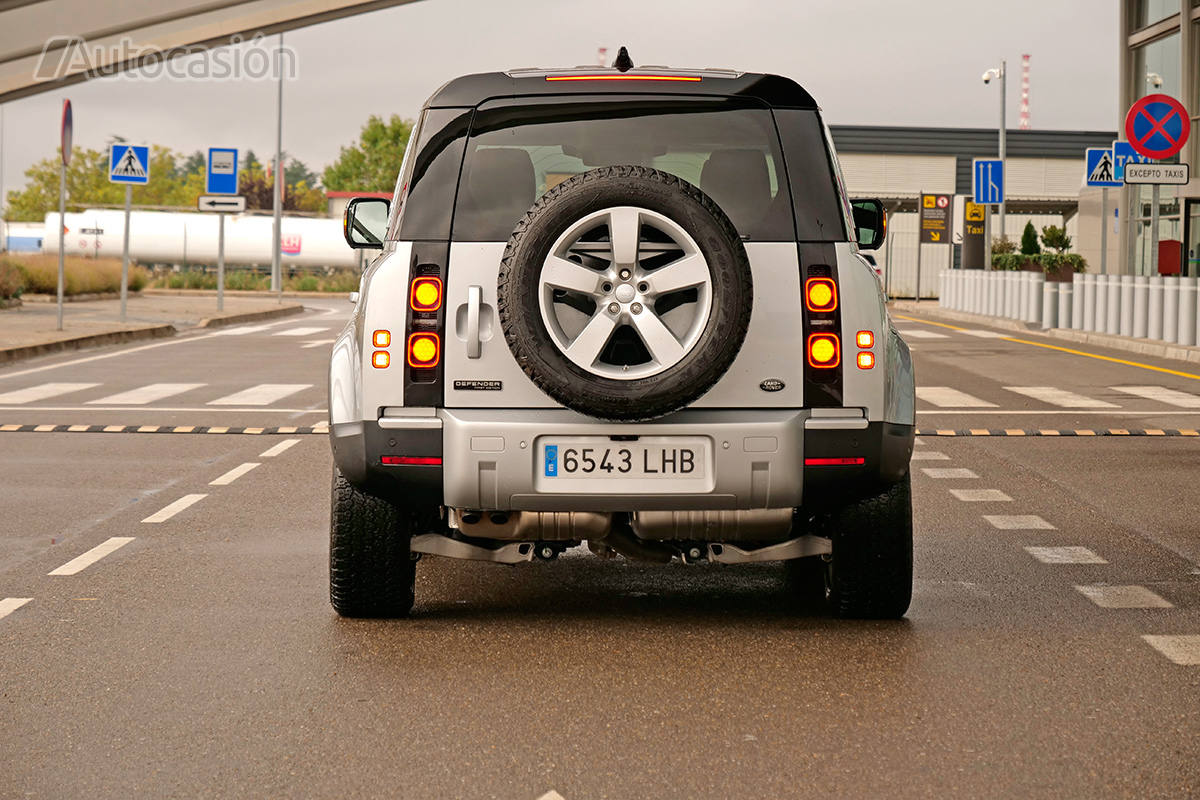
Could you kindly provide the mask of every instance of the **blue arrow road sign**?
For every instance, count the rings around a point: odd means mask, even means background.
[[[209,148],[208,153],[206,183],[206,195],[220,194],[233,195],[238,194],[238,149],[224,148]]]
[[[1096,187],[1119,187],[1123,185],[1121,180],[1116,177],[1116,168],[1112,156],[1112,150],[1105,148],[1087,148],[1086,153],[1086,160],[1085,177],[1086,185]]]
[[[142,146],[123,144],[111,144],[108,180],[113,183],[144,185],[148,183],[150,170],[149,161],[148,146]]]
[[[973,202],[977,204],[998,204],[1004,202],[1004,179],[1003,162],[998,159],[973,159]]]
[[[1117,140],[1113,142],[1112,152],[1114,165],[1114,179],[1123,186],[1124,174],[1124,168],[1127,163],[1150,163],[1154,160],[1136,152],[1128,141]]]

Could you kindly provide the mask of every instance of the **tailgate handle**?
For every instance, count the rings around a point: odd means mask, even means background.
[[[467,357],[471,359],[478,359],[481,355],[480,320],[482,297],[482,288],[478,286],[469,286],[468,290],[466,342],[467,346]]]

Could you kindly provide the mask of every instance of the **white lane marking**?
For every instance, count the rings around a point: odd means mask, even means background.
[[[565,800],[561,794],[554,790],[550,790],[538,798],[536,800]]]
[[[209,402],[208,405],[236,405],[265,406],[304,389],[311,388],[312,384],[271,384],[260,384],[233,394],[225,396]]]
[[[224,413],[265,413],[318,414],[327,415],[329,410],[322,408],[270,408],[252,407],[230,408],[221,407],[215,408],[209,406],[195,407],[169,407],[149,406],[138,410],[141,412],[201,412]],[[118,411],[129,411],[127,406],[100,407],[84,406],[65,406],[43,407],[39,406],[35,409],[40,412],[51,411],[77,412],[82,411],[95,412]],[[21,406],[0,406],[0,411],[13,411],[32,410],[27,407]]]
[[[924,450],[922,451],[914,452],[911,457],[911,460],[915,461],[920,460],[935,460],[937,461],[950,460],[948,456],[941,452]]]
[[[914,440],[914,446],[923,446],[927,444],[921,437],[915,437]]]
[[[298,439],[286,439],[273,446],[259,455],[260,458],[268,458],[278,456],[302,440]]]
[[[20,390],[11,391],[0,395],[0,404],[21,404],[33,402],[68,393],[99,386],[99,383],[46,383]]]
[[[1077,585],[1073,587],[1101,608],[1123,609],[1128,608],[1172,608],[1173,604],[1149,589],[1139,585],[1116,585],[1094,584],[1092,585]]]
[[[1164,656],[1177,665],[1190,666],[1200,666],[1200,635],[1190,634],[1192,635],[1143,635],[1142,638]]]
[[[1083,409],[1070,411],[1054,409],[1018,409],[1006,410],[1002,409],[982,411],[978,410],[941,410],[919,409],[915,412],[920,415],[938,415],[942,416],[953,415],[990,415],[994,416],[1011,415],[1060,415],[1083,416],[1098,415],[1116,417],[1162,416],[1179,417],[1190,417],[1200,415],[1200,411],[1179,410],[1181,411],[1147,410],[1126,411],[1119,408],[1115,408],[1111,410],[1095,410]]]
[[[184,496],[146,518],[141,521],[144,523],[159,523],[167,521],[174,516],[207,496],[207,494],[189,494]]]
[[[1087,548],[1078,546],[1067,546],[1063,547],[1024,547],[1029,554],[1042,563],[1051,564],[1107,564],[1107,561]]]
[[[969,502],[1007,502],[1012,500],[1012,498],[1000,490],[992,489],[950,489],[950,493],[960,501]]]
[[[291,336],[293,337],[306,336],[327,331],[328,327],[303,327],[288,329],[274,333],[273,336]]]
[[[979,476],[971,470],[966,468],[922,468],[922,472],[929,477],[933,479],[977,479]]]
[[[1116,391],[1164,403],[1181,408],[1200,408],[1200,396],[1158,386],[1114,386],[1109,388]]]
[[[995,408],[996,404],[981,399],[949,387],[931,386],[918,386],[915,391],[918,398],[939,407],[984,408],[984,407]]]
[[[268,329],[273,326],[268,324],[266,325],[240,326],[227,328],[217,332],[215,335],[224,336],[237,336],[260,332]]]
[[[211,481],[209,485],[216,486],[220,486],[229,485],[237,479],[260,465],[260,462],[246,462],[232,469],[215,479]]]
[[[114,404],[143,405],[205,386],[205,383],[155,383],[95,400],[88,401],[87,405]]]
[[[905,339],[915,338],[920,339],[934,339],[949,338],[947,334],[940,333],[921,329],[898,329],[898,333]]]
[[[334,343],[337,339],[323,339],[321,340],[315,340],[307,342],[301,345],[302,349],[309,349],[327,345]]]
[[[961,329],[957,332],[981,338],[1005,338],[1009,336],[1009,334],[981,329]]]
[[[223,335],[223,331],[193,336],[187,335],[163,341],[136,347],[119,349],[115,351],[12,372],[0,372],[0,380],[35,373],[132,354],[147,350],[203,340]],[[286,319],[260,327],[266,328],[294,323],[295,319]]]
[[[1054,387],[1036,386],[1009,386],[1004,388],[1009,391],[1019,394],[1053,405],[1066,408],[1118,408],[1119,406],[1108,402],[1087,397]]]
[[[0,599],[0,618],[3,618],[32,600],[32,598],[9,598]]]
[[[983,515],[984,519],[997,529],[1004,530],[1056,530],[1055,526],[1048,522],[1038,515]]]
[[[134,540],[134,537],[113,537],[48,573],[51,576],[59,576],[74,575],[108,555]]]

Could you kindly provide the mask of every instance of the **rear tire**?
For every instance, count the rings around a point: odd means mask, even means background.
[[[832,555],[827,571],[828,601],[833,615],[844,618],[877,619],[898,619],[905,614],[911,602],[913,562],[913,533],[910,476],[877,495],[858,501],[834,512],[828,522],[832,538]]]
[[[411,515],[388,502],[356,489],[335,466],[332,487],[330,533],[330,601],[336,612],[344,617],[402,617],[408,614],[414,602],[415,563],[410,553]]]

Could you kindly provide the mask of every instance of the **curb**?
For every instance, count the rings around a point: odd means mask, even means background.
[[[144,339],[170,337],[175,335],[177,331],[173,324],[147,326],[124,330],[112,331],[29,345],[0,349],[0,364],[7,363],[36,356],[68,350],[73,350],[102,345],[130,342]]]
[[[120,292],[101,292],[99,293],[83,293],[71,295],[64,295],[64,303],[86,302],[104,300],[120,300]],[[57,300],[57,294],[39,293],[26,293],[22,296],[32,303],[39,304],[55,304]],[[131,299],[139,295],[140,291],[130,290],[127,296]]]
[[[278,308],[255,312],[234,313],[202,319],[195,327],[204,329],[219,328],[241,323],[257,321],[293,315],[303,312],[304,306],[297,304],[295,305],[285,305]]]
[[[933,304],[915,304],[911,301],[894,301],[889,305],[896,310],[910,312],[923,312],[931,316],[961,322],[979,324],[1025,334],[1033,334],[1067,341],[1129,352],[1141,355],[1200,364],[1200,348],[1173,344],[1161,341],[1136,339],[1109,334],[1058,328],[1045,329],[1034,323],[1024,323],[1012,320],[943,309]]]

